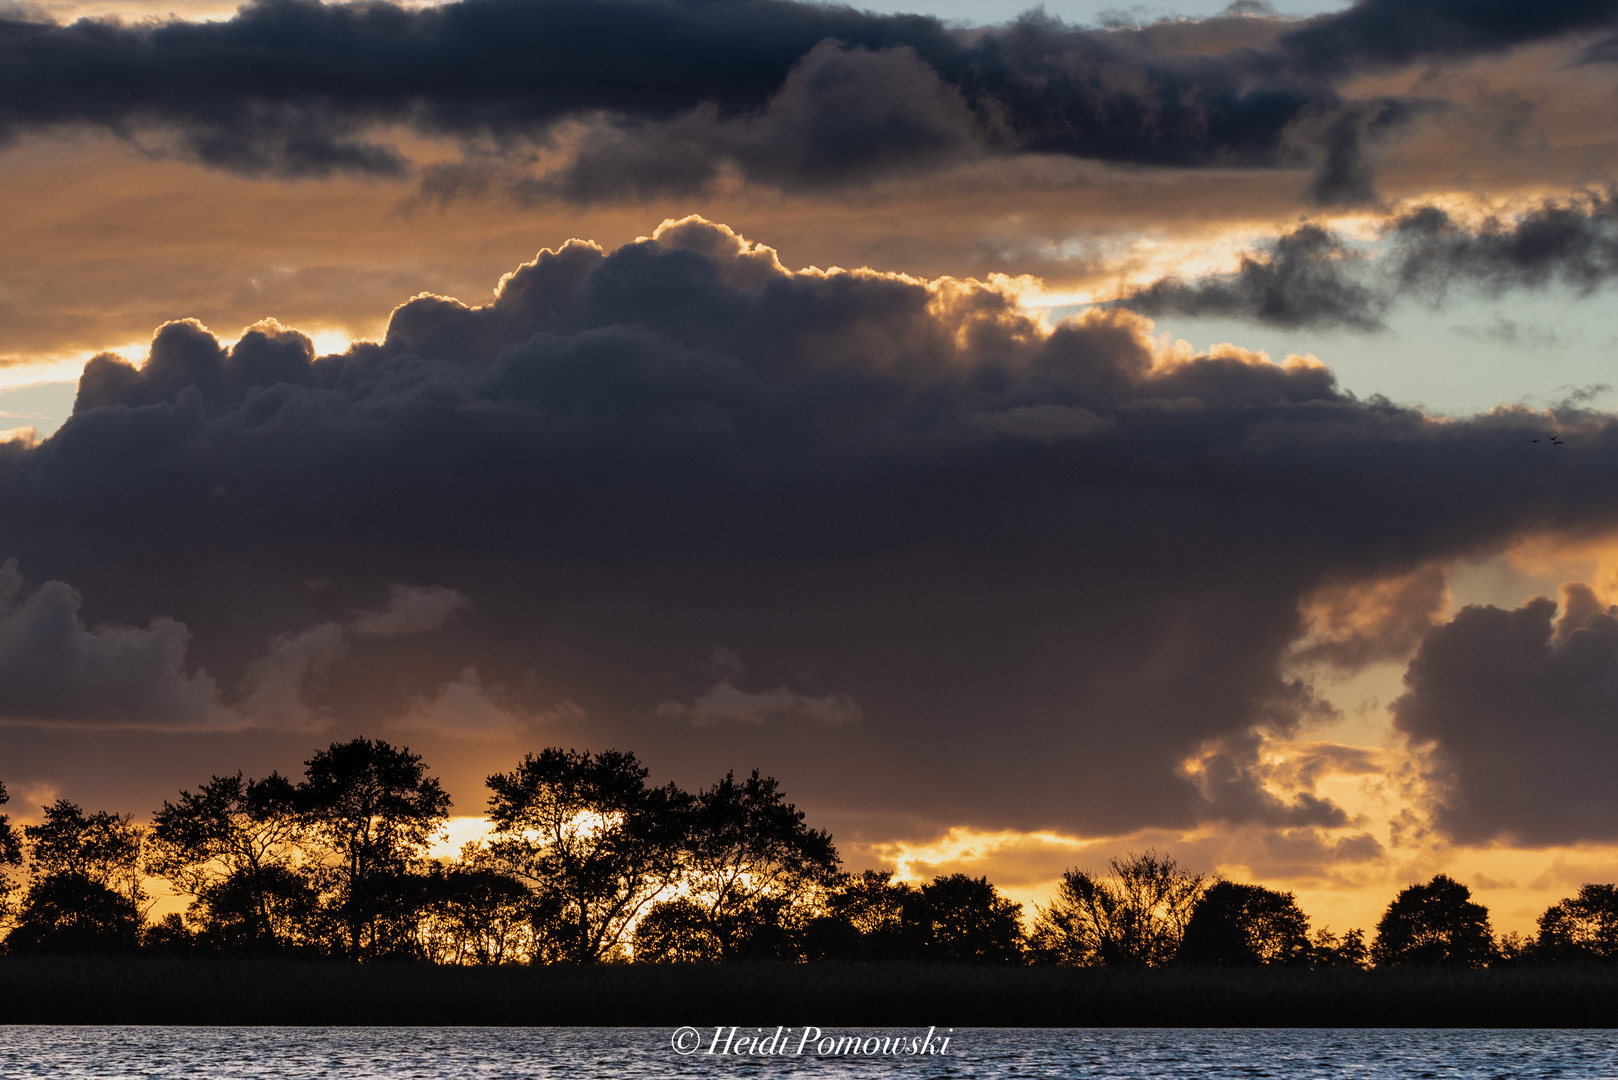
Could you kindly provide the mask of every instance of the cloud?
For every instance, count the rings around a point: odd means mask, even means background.
[[[383,609],[359,613],[347,625],[352,633],[363,636],[384,637],[425,633],[439,630],[452,615],[471,606],[469,599],[457,590],[439,587],[421,587],[395,584],[390,587],[388,603]]]
[[[1323,365],[1159,346],[1148,321],[1128,311],[1092,311],[1051,328],[1026,312],[1006,285],[855,270],[787,270],[769,248],[697,218],[610,250],[574,241],[515,269],[483,305],[421,295],[397,307],[381,340],[312,359],[291,335],[282,366],[242,367],[196,323],[161,327],[145,365],[92,360],[73,417],[38,446],[0,445],[0,542],[44,576],[68,580],[121,611],[165,611],[189,628],[209,671],[284,721],[361,732],[485,696],[512,716],[532,717],[562,699],[589,716],[579,741],[630,748],[676,775],[708,775],[716,759],[771,767],[803,803],[924,822],[1104,835],[1217,821],[1337,828],[1343,812],[1305,786],[1276,787],[1251,739],[1288,738],[1324,714],[1317,694],[1291,672],[1311,618],[1350,653],[1370,655],[1418,626],[1433,589],[1332,599],[1348,583],[1387,582],[1553,530],[1599,534],[1618,526],[1618,430],[1606,415],[1560,405],[1554,417],[1517,407],[1452,422],[1342,392]],[[1525,436],[1555,424],[1568,441],[1555,455],[1533,454]],[[359,627],[438,626],[433,634],[378,636]],[[747,658],[748,683],[713,643]]]
[[[348,654],[352,637],[388,638],[438,631],[453,613],[471,607],[468,599],[455,589],[392,584],[386,604],[382,608],[359,612],[345,622],[326,621],[299,631],[276,635],[266,653],[249,663],[237,708],[253,726],[288,731],[322,731],[333,722],[329,712],[309,703],[310,686]],[[433,708],[419,705],[410,715],[431,718],[440,714],[476,718],[471,696],[487,702],[477,685],[476,670],[469,667],[458,684],[446,684]]]
[[[1399,285],[1439,299],[1455,284],[1494,294],[1517,288],[1539,288],[1557,282],[1585,295],[1618,276],[1618,190],[1603,193],[1585,193],[1565,201],[1548,200],[1511,221],[1491,216],[1473,231],[1461,227],[1444,211],[1427,206],[1398,219],[1394,233],[1400,248]]]
[[[424,6],[261,0],[220,21],[118,22],[83,20],[64,26],[11,15],[0,23],[0,140],[40,129],[94,125],[134,141],[148,154],[171,154],[250,176],[325,177],[344,172],[400,179],[417,168],[388,130],[459,140],[468,154],[459,166],[427,172],[427,190],[442,195],[489,182],[478,165],[493,161],[497,173],[536,155],[562,159],[558,167],[509,181],[513,187],[585,200],[655,191],[693,191],[713,178],[716,160],[757,182],[797,190],[861,182],[876,175],[945,167],[985,154],[1052,154],[1147,165],[1282,167],[1316,161],[1311,197],[1327,204],[1374,199],[1365,147],[1418,106],[1398,99],[1346,100],[1338,85],[1356,74],[1424,60],[1471,57],[1611,24],[1609,4],[1556,3],[1521,19],[1435,0],[1395,6],[1378,0],[1301,23],[1245,11],[1151,27],[1082,28],[1032,11],[1003,26],[958,29],[933,18],[780,0],[676,3],[671,0],[471,0]]]
[[[979,425],[989,430],[1015,435],[1041,442],[1055,442],[1070,438],[1079,438],[1099,432],[1109,426],[1110,422],[1081,406],[1042,404],[1017,407],[978,419]]]
[[[507,702],[499,687],[485,688],[475,667],[466,667],[455,681],[443,684],[431,698],[414,698],[408,714],[386,725],[396,730],[411,732],[428,732],[455,739],[480,740],[511,740],[521,736],[529,730],[530,719]],[[538,720],[583,719],[582,711],[570,703],[566,703]]]
[[[1413,652],[1429,629],[1439,622],[1449,603],[1448,575],[1441,566],[1425,566],[1397,576],[1369,582],[1334,582],[1319,589],[1302,603],[1308,623],[1308,635],[1299,641],[1294,655],[1303,663],[1324,663],[1351,672],[1382,660],[1404,660]]]
[[[1618,797],[1611,784],[1610,763],[1618,749],[1618,729],[1612,721],[1618,705],[1618,608],[1603,605],[1586,585],[1570,582],[1562,587],[1561,619],[1556,601],[1540,596],[1513,610],[1471,605],[1426,635],[1405,676],[1406,691],[1391,707],[1398,731],[1434,751],[1437,792],[1433,823],[1447,836],[1460,843],[1499,841],[1527,847],[1611,840],[1618,835]]]
[[[268,652],[249,664],[239,707],[255,726],[292,731],[319,731],[330,725],[330,718],[306,700],[306,687],[310,680],[323,674],[349,649],[344,627],[334,622],[326,622],[295,633],[279,635],[271,643]]]
[[[148,730],[213,730],[238,726],[234,718],[218,704],[215,681],[204,672],[186,670],[186,649],[191,634],[183,623],[156,616],[145,629],[108,623],[89,629],[80,614],[82,603],[79,594],[63,581],[49,581],[26,595],[16,557],[0,564],[0,723],[54,726],[138,728]]]
[[[1309,20],[1305,25],[1282,36],[1283,49],[1298,63],[1321,71],[1381,70],[1425,59],[1472,56],[1501,51],[1532,41],[1578,32],[1610,28],[1618,14],[1613,3],[1558,0],[1528,8],[1502,4],[1488,5],[1444,3],[1440,0],[1406,3],[1395,0],[1361,0],[1342,12]]]
[[[1379,330],[1386,310],[1403,299],[1422,298],[1437,307],[1451,292],[1487,295],[1560,285],[1584,296],[1618,276],[1618,192],[1583,192],[1564,200],[1549,199],[1509,219],[1493,214],[1469,229],[1438,207],[1420,207],[1383,219],[1379,249],[1357,245],[1318,224],[1306,223],[1241,255],[1236,271],[1189,281],[1169,276],[1127,294],[1117,302],[1141,313],[1237,318],[1275,326]]]
[[[655,715],[663,718],[684,720],[697,727],[711,727],[727,725],[760,725],[771,722],[806,723],[833,727],[860,723],[862,714],[859,704],[845,693],[816,698],[793,692],[783,686],[767,692],[750,693],[737,689],[727,681],[721,681],[700,695],[690,704],[667,700],[654,708]]]
[[[1238,317],[1270,325],[1288,327],[1341,325],[1360,330],[1377,329],[1391,297],[1360,280],[1366,258],[1348,247],[1341,237],[1318,225],[1306,224],[1259,247],[1256,252],[1244,252],[1235,273],[1215,275],[1190,283],[1176,277],[1164,278],[1126,296],[1119,303],[1147,314],[1175,313],[1195,317]]]

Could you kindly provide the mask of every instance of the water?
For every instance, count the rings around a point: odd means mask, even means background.
[[[685,1056],[674,1051],[675,1028],[235,1028],[0,1026],[0,1078],[156,1080],[182,1077],[215,1080],[301,1080],[307,1078],[398,1080],[526,1080],[541,1078],[633,1080],[673,1077],[929,1078],[1118,1078],[1122,1080],[1247,1077],[1306,1078],[1598,1078],[1618,1077],[1618,1034],[1600,1030],[1264,1029],[954,1029],[941,1053],[882,1058],[849,1055],[850,1043],[881,1050],[873,1039],[900,1037],[900,1051],[924,1045],[925,1029],[829,1029],[831,1053],[821,1056],[800,1029],[788,1029],[786,1054],[711,1054],[713,1029],[704,1029]],[[754,1037],[758,1029],[740,1029],[731,1043]]]

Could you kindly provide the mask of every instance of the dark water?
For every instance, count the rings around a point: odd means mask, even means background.
[[[672,1028],[224,1028],[0,1026],[0,1077],[137,1079],[181,1077],[258,1080],[326,1077],[389,1080],[558,1077],[633,1080],[667,1077],[990,1077],[1114,1078],[1261,1077],[1378,1079],[1395,1077],[1618,1078],[1618,1033],[1594,1030],[965,1029],[935,1032],[928,1047],[925,1030],[831,1029],[805,1039],[803,1028],[788,1029],[778,1044],[750,1042],[760,1030],[740,1029],[723,1055],[711,1029],[681,1036]]]

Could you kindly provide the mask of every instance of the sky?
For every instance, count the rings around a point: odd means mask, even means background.
[[[545,746],[634,750],[657,780],[694,788],[758,767],[837,841],[848,867],[983,874],[1028,906],[1045,901],[1062,871],[1153,847],[1198,871],[1294,891],[1317,926],[1369,928],[1399,887],[1449,872],[1516,932],[1583,882],[1618,880],[1618,422],[1618,307],[1618,3],[1368,0],[1343,4],[1006,7],[973,1],[863,9],[780,0],[462,0],[446,4],[42,2],[0,8],[0,777],[22,822],[56,796],[141,817],[217,773],[291,773],[328,742],[366,734],[418,750],[455,800],[454,839],[477,835],[488,775]]]

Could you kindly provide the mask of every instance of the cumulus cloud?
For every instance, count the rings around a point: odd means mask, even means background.
[[[1391,707],[1399,731],[1434,750],[1435,826],[1461,844],[1502,841],[1531,847],[1608,840],[1618,836],[1618,798],[1610,779],[1618,743],[1618,608],[1603,604],[1584,583],[1563,585],[1560,619],[1557,602],[1541,596],[1512,611],[1489,606],[1469,606],[1426,635],[1405,676],[1406,691]]]
[[[738,689],[725,680],[708,689],[689,704],[666,700],[655,707],[654,712],[659,717],[682,720],[699,727],[731,725],[760,725],[771,722],[793,722],[837,726],[860,723],[862,712],[857,702],[845,693],[816,698],[794,692],[783,686],[766,692],[750,693]]]
[[[507,699],[500,687],[485,687],[476,667],[466,667],[456,680],[441,685],[433,696],[413,699],[408,714],[389,723],[389,727],[399,731],[431,733],[455,739],[476,740],[512,740],[528,731],[531,722],[583,719],[582,710],[568,701],[543,716],[529,717]]]
[[[145,629],[108,623],[90,629],[81,617],[81,596],[64,581],[49,581],[27,593],[16,557],[0,564],[0,723],[135,728],[154,730],[208,730],[238,726],[234,718],[218,704],[215,681],[203,671],[187,671],[186,654],[190,633],[184,624],[167,617],[154,617]]]
[[[1356,74],[1429,59],[1464,58],[1611,24],[1609,4],[1544,3],[1532,16],[1505,18],[1491,8],[1426,0],[1397,6],[1376,0],[1301,23],[1242,12],[1151,27],[1085,28],[1033,12],[1001,27],[958,28],[932,18],[781,0],[678,2],[671,0],[469,0],[425,6],[261,0],[220,21],[123,24],[85,19],[65,27],[11,13],[0,25],[0,139],[51,126],[96,125],[141,142],[147,153],[167,152],[247,175],[326,176],[342,171],[401,178],[415,169],[404,150],[380,133],[391,126],[461,140],[470,153],[457,169],[429,172],[428,186],[441,194],[478,183],[476,162],[521,160],[541,151],[567,158],[558,169],[513,183],[578,199],[695,188],[712,178],[718,160],[754,180],[790,189],[861,182],[875,175],[949,165],[989,152],[1056,154],[1151,165],[1277,167],[1315,160],[1313,199],[1341,203],[1373,198],[1366,146],[1418,106],[1398,99],[1348,100],[1339,85]]]
[[[476,698],[530,719],[556,700],[578,703],[594,745],[631,747],[662,768],[706,773],[720,753],[775,765],[805,803],[1018,830],[1059,827],[1092,835],[1255,819],[1283,828],[1342,828],[1335,806],[1274,785],[1250,738],[1289,738],[1323,713],[1317,695],[1289,672],[1312,621],[1354,656],[1419,629],[1429,584],[1387,598],[1331,599],[1333,583],[1385,582],[1557,527],[1596,532],[1618,526],[1618,429],[1602,414],[1560,407],[1553,421],[1570,437],[1556,456],[1523,452],[1553,418],[1518,407],[1455,422],[1343,393],[1319,363],[1272,364],[1254,353],[1161,348],[1144,318],[1099,310],[1048,328],[998,284],[854,270],[787,270],[770,250],[719,225],[688,218],[613,250],[573,241],[514,270],[485,304],[421,295],[395,309],[383,339],[316,358],[282,327],[278,365],[244,365],[194,322],[161,327],[144,364],[92,360],[73,417],[36,447],[0,443],[0,543],[32,566],[130,610],[163,610],[190,627],[209,667],[289,724],[383,725],[406,714],[499,718]],[[432,636],[362,634],[360,627],[431,628]]]

